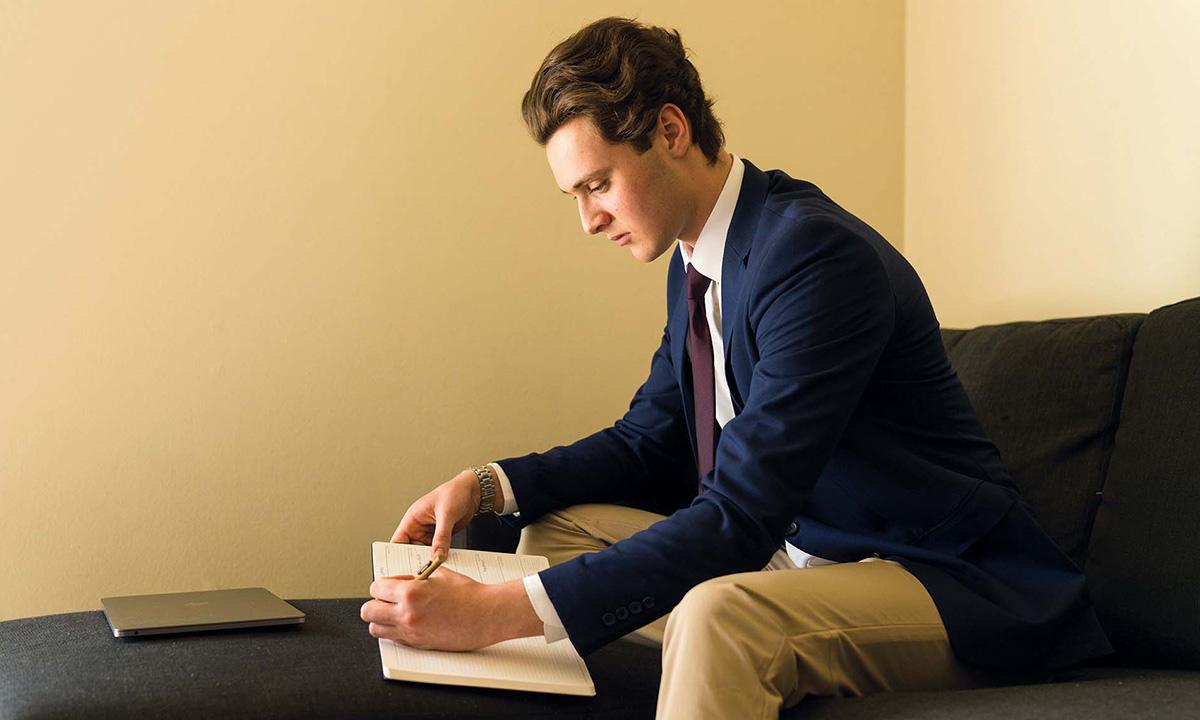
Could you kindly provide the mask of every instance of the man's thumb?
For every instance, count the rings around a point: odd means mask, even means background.
[[[444,514],[438,513],[435,518],[435,530],[432,542],[432,551],[433,555],[439,555],[444,559],[448,558],[451,541],[452,531],[452,524]]]

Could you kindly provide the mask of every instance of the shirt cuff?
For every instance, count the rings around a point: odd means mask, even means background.
[[[504,498],[504,506],[496,513],[500,515],[511,515],[517,513],[519,509],[517,503],[512,487],[511,483],[504,471],[498,463],[488,463],[494,469],[502,490]]]
[[[549,643],[555,642],[568,638],[567,634],[557,613],[545,590],[538,572],[523,577],[523,582],[529,599],[538,618],[543,622],[545,641]]]

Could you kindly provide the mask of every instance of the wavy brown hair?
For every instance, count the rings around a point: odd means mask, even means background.
[[[670,102],[680,108],[690,124],[693,142],[713,165],[725,140],[721,125],[712,111],[713,101],[705,96],[698,73],[688,58],[678,31],[645,25],[630,19],[611,17],[593,22],[557,45],[544,59],[521,103],[522,116],[533,138],[543,147],[561,126],[575,117],[588,117],[608,143],[630,143],[639,154],[648,151],[661,107]]]

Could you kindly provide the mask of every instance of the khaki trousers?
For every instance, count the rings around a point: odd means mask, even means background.
[[[798,704],[805,696],[858,696],[882,691],[979,687],[1003,683],[1000,676],[962,664],[955,658],[936,607],[923,586],[897,562],[872,558],[860,562],[775,571],[776,559],[765,570],[718,577],[695,586],[669,615],[629,635],[630,639],[662,644],[663,664],[657,718],[777,718],[780,709]],[[662,515],[621,506],[592,504],[576,506],[549,514],[523,530],[518,552],[547,556],[553,565],[585,553],[599,551],[663,519]]]

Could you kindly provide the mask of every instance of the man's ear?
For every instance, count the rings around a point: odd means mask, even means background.
[[[674,157],[682,157],[687,151],[691,144],[690,133],[690,127],[686,117],[679,107],[671,103],[666,103],[659,111],[659,126],[667,143],[667,150]]]

